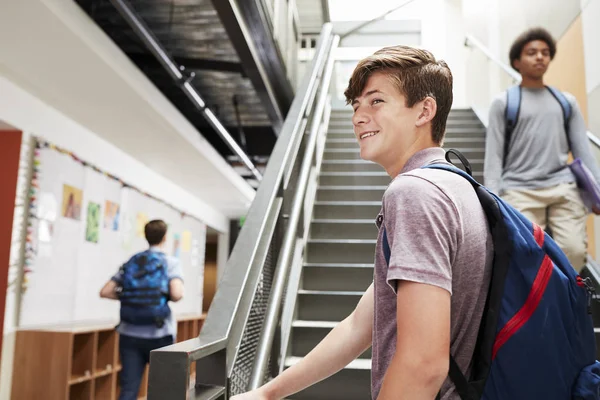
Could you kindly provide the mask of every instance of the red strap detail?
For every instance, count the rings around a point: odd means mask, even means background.
[[[541,227],[534,223],[533,224],[533,233],[537,244],[541,247],[542,247],[544,243],[545,237],[544,231],[541,228]]]
[[[498,334],[494,343],[492,359],[496,357],[498,351],[531,317],[537,308],[544,294],[549,281],[552,275],[553,269],[553,264],[551,259],[546,255],[543,260],[527,299],[521,308],[507,323]],[[534,224],[534,233],[536,226]],[[543,235],[541,241],[543,242]],[[536,239],[537,242],[537,234]]]

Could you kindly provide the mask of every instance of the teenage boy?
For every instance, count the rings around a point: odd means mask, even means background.
[[[419,168],[432,163],[443,163],[445,153],[441,146],[452,101],[452,74],[445,62],[436,60],[429,51],[402,46],[382,49],[358,63],[345,94],[354,111],[352,122],[362,158],[380,164],[393,180],[384,194],[381,212],[377,219],[379,231],[376,247],[374,281],[360,300],[354,312],[332,330],[327,337],[300,362],[257,390],[232,398],[236,400],[268,400],[285,398],[337,372],[372,346],[372,398],[380,400],[415,399],[434,399],[439,393],[443,400],[459,398],[448,377],[450,354],[455,359],[462,372],[468,376],[489,285],[493,247],[486,217],[472,185],[465,179],[451,172]],[[391,254],[389,265],[384,254],[384,230]]]
[[[586,125],[576,99],[568,93],[554,93],[545,85],[544,76],[556,52],[556,43],[549,32],[541,28],[533,28],[523,33],[514,41],[509,53],[511,66],[521,74],[520,101],[516,122],[507,144],[507,92],[502,93],[492,102],[487,130],[484,175],[485,185],[542,228],[549,227],[554,239],[567,256],[573,267],[579,271],[585,266],[587,249],[586,217],[587,213],[575,182],[575,178],[568,165],[568,154],[570,150],[574,158],[579,158],[592,172],[596,180],[600,183],[600,174],[586,134]],[[563,107],[556,96],[561,96],[570,104],[571,114],[566,122]]]
[[[118,400],[137,400],[140,383],[152,350],[173,344],[176,333],[176,324],[167,302],[171,301],[178,302],[183,296],[184,291],[181,265],[176,258],[166,256],[163,251],[166,240],[167,226],[163,220],[153,220],[145,225],[145,236],[150,249],[135,255],[105,284],[100,293],[101,297],[121,301],[121,321],[117,328],[119,334],[119,349],[122,367],[119,379],[121,388]]]

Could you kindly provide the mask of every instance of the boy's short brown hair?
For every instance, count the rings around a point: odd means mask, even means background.
[[[166,235],[167,229],[167,225],[164,221],[160,220],[152,220],[145,225],[145,236],[150,246],[160,245]]]
[[[442,60],[436,60],[432,53],[426,50],[405,46],[393,46],[384,48],[367,57],[359,62],[350,79],[348,87],[344,93],[348,104],[361,95],[370,76],[376,72],[382,72],[386,74],[392,79],[399,91],[406,99],[406,106],[410,108],[420,101],[429,96],[437,102],[437,112],[432,121],[432,139],[437,144],[441,144],[444,137],[447,119],[453,100],[452,84],[453,80],[452,74],[447,64]]]

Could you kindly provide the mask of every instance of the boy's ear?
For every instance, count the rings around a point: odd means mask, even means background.
[[[433,98],[428,96],[417,105],[421,109],[418,118],[416,122],[416,126],[419,127],[424,125],[432,121],[435,116],[437,112],[437,102]]]
[[[517,59],[513,61],[511,66],[515,69],[515,70],[520,71],[520,66],[521,62],[520,59]]]

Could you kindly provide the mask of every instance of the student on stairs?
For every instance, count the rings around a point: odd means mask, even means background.
[[[574,268],[579,272],[585,266],[587,250],[587,234],[586,230],[587,212],[568,164],[569,151],[592,171],[597,182],[600,182],[600,174],[586,132],[585,121],[574,96],[545,85],[544,76],[556,52],[556,44],[550,33],[541,28],[534,28],[523,33],[514,41],[509,54],[512,67],[522,75],[522,83],[497,96],[491,106],[487,132],[484,171],[484,183],[489,188],[543,229],[550,228],[553,238],[565,253]],[[593,210],[598,214],[600,210]]]
[[[460,398],[448,377],[450,354],[463,372],[468,375],[489,285],[493,249],[487,220],[473,187],[466,179],[446,171],[419,168],[434,162],[444,162],[444,151],[441,147],[452,102],[452,74],[445,62],[436,60],[430,52],[405,46],[396,46],[382,49],[358,63],[345,94],[354,111],[352,122],[362,158],[380,164],[393,180],[384,194],[382,210],[377,219],[379,230],[376,249],[374,281],[360,300],[354,312],[334,328],[324,340],[299,362],[257,390],[233,397],[233,400],[268,400],[285,398],[337,372],[372,346],[372,398],[380,400],[401,399],[433,399],[439,394],[443,400]],[[389,264],[384,248],[389,245]]]

